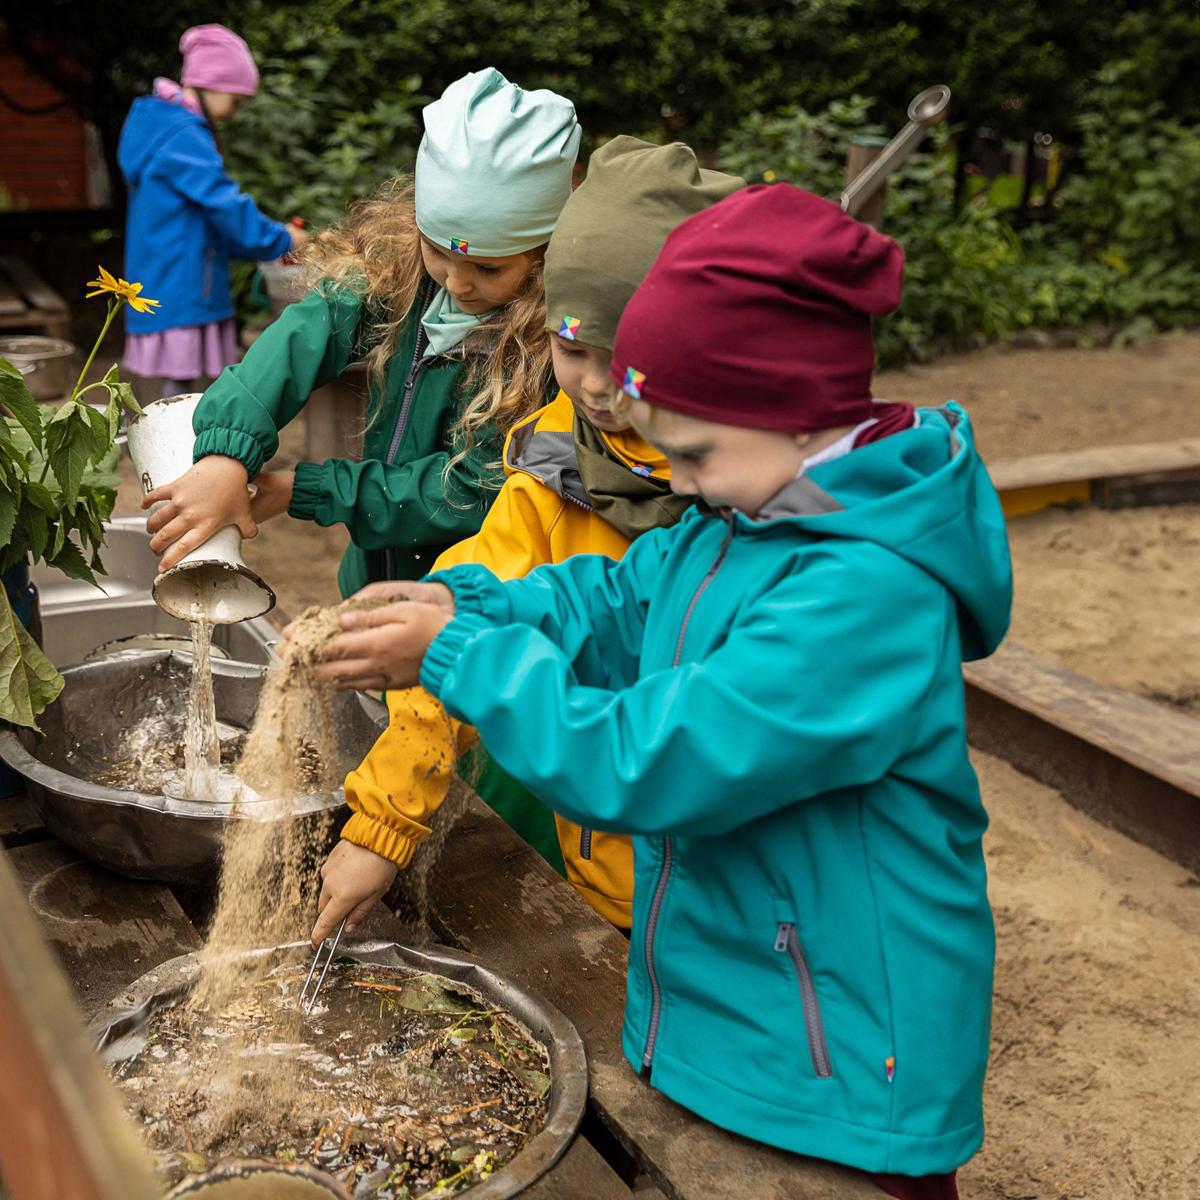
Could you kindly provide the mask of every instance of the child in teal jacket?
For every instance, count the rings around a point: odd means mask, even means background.
[[[779,1147],[862,1168],[893,1196],[955,1196],[953,1172],[980,1147],[994,947],[981,838],[987,821],[967,751],[961,662],[994,651],[1008,626],[1012,576],[1001,509],[959,406],[920,410],[871,400],[872,320],[898,303],[903,258],[896,244],[814,196],[786,185],[747,188],[684,222],[672,235],[620,321],[612,364],[636,428],[668,455],[674,489],[701,499],[677,526],[644,534],[620,562],[584,554],[503,585],[478,565],[458,566],[416,587],[419,600],[359,615],[329,648],[331,676],[371,639],[396,684],[419,679],[457,717],[474,724],[500,764],[556,810],[584,825],[634,834],[635,888],[623,1046],[631,1064],[667,1095],[720,1126]]]

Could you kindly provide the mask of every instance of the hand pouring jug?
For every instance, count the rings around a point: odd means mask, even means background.
[[[213,624],[233,623],[262,615],[276,604],[274,592],[242,560],[240,531],[232,525],[216,532],[207,541],[187,554],[175,567],[155,577],[152,593],[157,604],[168,613],[185,621],[193,618],[197,608]],[[146,405],[142,413],[129,419],[128,446],[144,494],[179,478],[192,466],[194,438],[192,419],[201,395],[193,393],[161,399]]]

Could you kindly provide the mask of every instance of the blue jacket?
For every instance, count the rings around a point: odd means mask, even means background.
[[[291,239],[286,226],[265,216],[228,175],[210,129],[202,118],[180,105],[150,95],[136,99],[122,129],[117,157],[129,188],[126,240],[125,279],[143,284],[144,294],[162,302],[157,314],[139,314],[126,305],[126,328],[133,334],[154,333],[178,326],[205,324],[234,315],[229,269],[230,258],[275,259],[290,249]]]
[[[634,834],[635,887],[623,1045],[629,1061],[665,1094],[720,1126],[773,1145],[869,1170],[919,1175],[954,1170],[982,1141],[982,1089],[988,1049],[994,941],[981,840],[987,821],[967,751],[961,662],[991,653],[1007,630],[1012,574],[1001,508],[961,409],[922,410],[918,426],[816,467],[786,488],[755,518],[693,510],[675,527],[644,534],[621,562],[584,554],[503,585],[478,565],[459,566],[436,576],[454,590],[458,612],[426,653],[420,681],[458,718],[474,724],[495,760],[558,812],[579,824]]]

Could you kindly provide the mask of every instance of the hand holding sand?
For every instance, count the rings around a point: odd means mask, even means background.
[[[372,908],[387,892],[398,870],[395,863],[370,850],[351,842],[341,840],[321,867],[322,886],[318,902],[318,918],[310,935],[314,948],[335,931],[342,920],[346,918],[346,933],[353,932],[366,917]]]
[[[150,544],[151,551],[162,555],[158,571],[164,572],[177,565],[184,556],[201,545],[221,529],[235,524],[244,539],[257,535],[257,525],[252,514],[246,467],[236,459],[219,455],[210,455],[203,458],[176,480],[156,488],[146,495],[141,503],[144,510],[154,504],[162,504],[147,520],[147,531],[153,535]]]
[[[371,609],[345,613],[340,622],[346,631],[330,639],[322,653],[323,662],[314,673],[340,688],[373,691],[410,687],[417,683],[424,654],[443,627],[453,619],[453,611],[436,604],[408,600]]]

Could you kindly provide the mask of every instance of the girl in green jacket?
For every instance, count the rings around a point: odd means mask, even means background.
[[[164,571],[222,527],[236,525],[244,537],[254,537],[258,523],[283,512],[327,526],[344,522],[352,537],[338,577],[345,596],[373,580],[420,578],[442,550],[475,532],[503,478],[500,455],[503,436],[515,423],[546,402],[551,378],[541,279],[543,250],[569,193],[580,133],[572,103],[550,91],[525,92],[490,67],[457,80],[424,114],[425,133],[419,148],[413,188],[397,182],[310,245],[306,257],[315,286],[260,336],[241,363],[227,369],[205,394],[195,416],[195,465],[183,476],[146,496],[144,507],[163,502],[147,522]],[[278,445],[278,431],[301,411],[312,391],[338,377],[350,363],[365,357],[370,365],[369,419],[362,459],[299,463],[294,472],[262,472]]]

